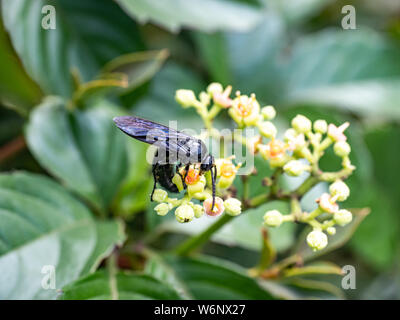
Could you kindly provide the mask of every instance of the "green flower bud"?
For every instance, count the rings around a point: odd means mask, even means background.
[[[280,226],[283,221],[283,217],[281,213],[277,210],[271,210],[266,212],[263,218],[264,218],[264,224],[267,226],[273,227],[277,227]]]
[[[176,198],[168,198],[168,202],[174,207],[178,206],[181,202],[182,201]]]
[[[341,209],[334,213],[334,219],[337,224],[341,226],[345,226],[346,225],[352,221],[352,213],[349,211],[345,209]]]
[[[228,198],[228,199],[224,201],[225,212],[230,215],[232,216],[236,216],[240,214],[241,212],[241,201],[235,198]]]
[[[157,214],[161,216],[165,216],[169,211],[171,209],[171,205],[170,205],[166,203],[159,203],[154,209],[157,213]]]
[[[297,160],[292,160],[285,164],[283,168],[285,172],[286,173],[290,176],[299,176],[305,171],[306,167],[301,161]]]
[[[183,190],[184,188],[182,178],[177,172],[172,179],[172,181],[177,187],[179,192]]]
[[[329,235],[335,235],[336,233],[336,228],[334,227],[328,227],[326,230]]]
[[[350,194],[350,190],[348,186],[342,181],[340,180],[338,180],[336,181],[330,185],[329,189],[330,193],[333,197],[336,197],[337,201],[345,201],[348,197]]]
[[[293,118],[291,123],[293,128],[298,132],[301,133],[306,133],[311,131],[312,124],[310,120],[306,117],[302,115],[298,115],[294,118]]]
[[[188,204],[184,204],[180,206],[175,210],[175,216],[177,221],[181,223],[191,222],[195,215],[193,208],[189,205]]]
[[[197,102],[196,96],[192,90],[190,90],[180,89],[176,91],[175,98],[178,103],[182,105],[181,106],[185,108],[190,107],[196,104]]]
[[[188,194],[191,196],[195,195],[194,194],[203,192],[206,184],[206,178],[203,176],[202,175],[199,179],[199,181],[193,184],[187,184],[187,186]]]
[[[259,123],[258,127],[260,131],[261,135],[262,135],[267,138],[271,138],[270,139],[275,137],[277,133],[277,130],[275,126],[272,122],[268,121],[264,121],[260,123]]]
[[[200,218],[204,213],[204,209],[202,205],[196,204],[194,205],[193,206],[194,214],[196,218]]]
[[[316,120],[313,125],[314,131],[319,133],[324,134],[327,132],[328,125],[326,121],[324,120]]]
[[[153,200],[156,202],[160,202],[158,203],[164,202],[166,201],[168,197],[168,193],[164,190],[160,189],[155,189],[153,195]]]
[[[349,144],[345,141],[339,141],[334,144],[334,150],[335,154],[342,158],[347,156],[350,154],[351,150],[351,148]]]
[[[328,239],[325,233],[324,234],[321,230],[315,229],[307,235],[307,242],[308,244],[314,251],[321,250],[326,247],[328,243]]]
[[[272,106],[266,106],[261,109],[262,116],[263,114],[264,119],[268,120],[272,120],[274,119],[276,115],[276,111],[274,107]]]

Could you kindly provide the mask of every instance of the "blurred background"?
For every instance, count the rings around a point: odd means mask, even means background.
[[[211,82],[219,82],[246,93],[254,92],[262,105],[274,105],[278,114],[277,122],[282,133],[296,113],[301,113],[313,120],[322,119],[338,124],[348,120],[351,124],[347,132],[352,149],[351,160],[358,168],[347,181],[352,195],[343,205],[348,208],[370,208],[371,212],[343,243],[343,247],[327,254],[323,258],[341,265],[354,265],[357,273],[357,289],[345,291],[346,298],[359,299],[400,298],[400,61],[400,0],[335,1],[331,0],[180,0],[161,1],[157,0],[53,0],[1,0],[2,18],[0,32],[0,171],[23,170],[52,176],[84,199],[98,216],[109,215],[123,217],[132,233],[129,238],[154,237],[153,246],[160,248],[171,247],[182,239],[184,234],[198,233],[203,224],[178,225],[173,219],[156,217],[147,198],[152,185],[143,155],[146,146],[128,141],[127,151],[120,145],[127,142],[108,121],[116,114],[133,114],[167,124],[170,119],[177,120],[180,127],[201,129],[202,123],[193,110],[182,110],[174,100],[175,90],[181,88],[192,89],[199,94]],[[215,243],[207,246],[205,252],[250,267],[257,261],[260,238],[248,236],[260,229],[259,220],[243,219],[214,237]],[[297,244],[300,231],[292,226],[272,230],[272,242],[283,257]],[[56,8],[56,29],[45,29],[41,26],[43,17],[51,11],[40,11],[48,3]],[[349,12],[341,13],[345,5],[354,5],[356,29],[342,29],[342,21]],[[323,159],[322,168],[333,171],[339,165],[332,152]],[[221,116],[216,127],[234,127],[227,117]],[[252,192],[257,193],[259,181],[252,186]],[[314,193],[320,192],[327,186],[318,186]],[[307,207],[314,196],[302,204]]]

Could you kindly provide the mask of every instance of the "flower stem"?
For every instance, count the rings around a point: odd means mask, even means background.
[[[233,216],[225,214],[216,221],[205,230],[199,234],[195,236],[190,238],[177,247],[175,248],[174,252],[179,255],[188,255],[206,243],[213,234],[233,219]]]

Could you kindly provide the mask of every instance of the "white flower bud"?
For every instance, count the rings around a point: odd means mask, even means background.
[[[280,226],[283,221],[283,217],[281,213],[277,210],[269,210],[271,211],[267,211],[264,216],[264,224],[271,227],[276,227]]]
[[[175,97],[176,101],[180,104],[185,108],[190,107],[197,103],[197,100],[195,95],[193,91],[192,90],[180,89],[176,91]]]
[[[337,201],[344,201],[348,198],[350,194],[350,190],[348,186],[342,181],[340,180],[338,180],[336,181],[330,185],[329,189],[330,193],[333,197],[336,197]]]
[[[212,95],[215,93],[222,93],[223,91],[223,86],[219,83],[213,82],[215,83],[211,83],[207,88],[207,92]]]
[[[153,195],[152,200],[160,203],[166,201],[167,197],[168,199],[168,194],[165,190],[159,189],[155,189]]]
[[[202,205],[196,204],[193,207],[194,213],[196,218],[200,218],[204,213],[204,209]]]
[[[324,120],[316,120],[313,125],[314,131],[319,133],[324,134],[327,132],[328,125],[326,121]]]
[[[298,135],[297,131],[292,128],[290,128],[286,130],[284,134],[284,140],[287,142],[294,140]]]
[[[334,227],[328,227],[326,230],[329,235],[335,235],[336,233],[336,228]]]
[[[283,168],[285,172],[286,173],[290,176],[299,176],[303,173],[306,168],[306,167],[301,161],[297,160],[292,160],[285,164]]]
[[[267,138],[273,138],[276,136],[277,130],[275,126],[272,122],[268,121],[264,121],[260,123],[258,127],[262,135]]]
[[[335,222],[341,226],[345,226],[346,225],[352,221],[352,213],[349,211],[345,209],[341,209],[334,213],[334,218]]]
[[[293,128],[298,132],[301,133],[306,133],[311,131],[312,123],[308,118],[302,115],[298,115],[294,118],[293,118],[291,123]]]
[[[321,250],[327,246],[328,242],[328,240],[327,235],[320,230],[314,230],[308,234],[307,237],[307,242],[308,244],[314,251]]]
[[[171,208],[172,207],[168,204],[166,203],[159,203],[154,209],[157,213],[157,214],[161,216],[165,216],[169,211]]]
[[[230,215],[232,216],[236,216],[240,214],[241,212],[241,201],[235,198],[230,198],[224,201],[225,212]]]
[[[335,154],[341,157],[345,157],[349,155],[351,151],[351,148],[349,144],[345,141],[339,141],[334,144],[334,150]]]
[[[261,109],[262,116],[263,114],[264,119],[268,120],[272,120],[274,119],[276,115],[276,111],[274,107],[272,106],[266,106]]]
[[[184,204],[180,206],[175,210],[175,212],[176,220],[181,223],[191,222],[195,215],[193,208],[190,205]]]

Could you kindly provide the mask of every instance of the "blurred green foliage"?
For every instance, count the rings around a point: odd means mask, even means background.
[[[255,92],[260,102],[276,106],[282,126],[300,111],[313,120],[323,118],[337,124],[348,120],[351,124],[348,133],[352,151],[351,158],[358,168],[348,181],[352,192],[345,205],[351,208],[369,207],[371,212],[367,217],[362,209],[352,225],[342,231],[328,251],[344,245],[341,250],[329,253],[324,257],[339,265],[355,265],[357,272],[357,289],[344,295],[351,298],[400,298],[399,276],[400,228],[399,170],[400,144],[400,5],[394,0],[374,1],[292,0],[287,2],[275,0],[171,0],[161,3],[157,0],[55,0],[2,0],[0,35],[0,170],[7,171],[18,169],[26,172],[1,173],[0,181],[0,298],[56,298],[56,292],[41,290],[34,267],[50,264],[57,265],[57,290],[66,285],[63,298],[199,298],[254,299],[314,297],[341,298],[340,279],[335,268],[328,264],[300,271],[289,269],[291,275],[278,282],[268,280],[256,281],[248,276],[243,255],[256,262],[259,249],[267,250],[260,231],[262,214],[266,209],[279,207],[282,212],[289,210],[287,203],[269,203],[235,219],[212,238],[213,242],[204,248],[203,253],[220,257],[179,258],[175,256],[144,252],[134,246],[138,243],[149,245],[157,249],[168,249],[181,242],[184,235],[200,233],[210,222],[203,220],[184,225],[156,216],[148,199],[152,183],[148,165],[144,160],[146,147],[121,135],[112,124],[113,116],[130,113],[167,124],[169,120],[177,120],[179,127],[200,129],[201,123],[192,110],[182,110],[174,100],[175,89],[192,89],[199,93],[208,82],[217,81],[248,93]],[[317,258],[310,252],[304,252],[303,229],[289,225],[270,232],[271,242],[279,258],[301,256],[304,260]],[[127,236],[127,245],[120,250],[120,267],[130,269],[128,273],[107,268],[96,271],[102,259],[110,255],[113,247],[122,243]],[[346,4],[354,4],[357,15],[357,30],[341,29],[341,8]],[[41,28],[42,7],[47,4],[56,6],[57,26],[54,31]],[[263,190],[257,178],[252,178],[250,190]],[[336,165],[328,153],[324,167],[334,169]],[[109,276],[114,278],[116,287],[110,291],[106,285]],[[227,118],[215,124],[220,128],[232,125]],[[295,179],[286,179],[288,187],[300,183]],[[321,192],[326,186],[318,185],[310,192]],[[141,255],[147,256],[148,265],[144,266]],[[310,201],[304,201],[303,207],[314,206]],[[391,290],[381,290],[391,281]],[[146,276],[131,270],[145,270]],[[121,218],[127,223],[124,232]]]

